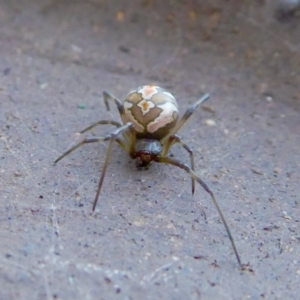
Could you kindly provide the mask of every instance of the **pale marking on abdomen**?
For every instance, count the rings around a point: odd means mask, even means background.
[[[143,101],[141,101],[136,105],[141,109],[143,116],[144,116],[151,111],[151,109],[155,107],[155,104],[151,101],[141,100]]]
[[[148,132],[153,133],[157,131],[158,129],[162,128],[168,124],[174,121],[173,112],[178,113],[178,110],[175,104],[168,102],[156,106],[158,107],[162,109],[162,110],[159,116],[154,119],[156,120],[154,120],[148,124],[147,129]]]

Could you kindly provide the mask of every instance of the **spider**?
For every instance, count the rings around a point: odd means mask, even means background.
[[[242,267],[241,261],[234,242],[232,235],[217,201],[213,193],[202,179],[195,173],[193,152],[185,142],[176,134],[193,113],[200,104],[209,99],[210,95],[206,94],[192,105],[179,120],[178,107],[176,100],[173,95],[164,89],[157,86],[149,85],[145,85],[131,91],[126,98],[123,103],[107,91],[103,92],[104,101],[108,111],[110,110],[109,101],[113,101],[116,105],[123,123],[124,124],[111,120],[100,120],[79,132],[84,133],[94,128],[99,125],[106,124],[115,126],[116,130],[104,137],[100,137],[86,138],[65,152],[55,160],[55,164],[76,149],[87,143],[104,142],[108,140],[109,144],[102,172],[93,204],[93,212],[96,207],[109,161],[111,155],[113,144],[116,142],[132,159],[136,159],[136,163],[137,167],[143,167],[147,168],[151,162],[164,163],[179,167],[184,170],[190,175],[192,184],[192,194],[194,194],[195,188],[195,182],[198,182],[210,196],[215,206],[224,225],[229,238],[237,260],[240,267]],[[177,143],[182,146],[188,153],[190,157],[190,166],[176,159],[167,156],[170,148]]]

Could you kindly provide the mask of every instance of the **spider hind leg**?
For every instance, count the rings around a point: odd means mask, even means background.
[[[213,193],[209,188],[205,182],[187,165],[175,159],[174,159],[167,157],[161,157],[156,160],[156,162],[168,164],[176,166],[184,170],[203,187],[206,192],[210,195],[213,202],[218,212],[223,224],[225,228],[230,241],[237,260],[239,265],[241,269],[245,269],[241,262],[241,260],[236,247],[235,243],[228,225],[226,220],[216,199]]]

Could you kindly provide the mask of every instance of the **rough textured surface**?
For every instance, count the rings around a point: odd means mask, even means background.
[[[138,1],[76,1],[0,1],[0,145],[1,149],[0,182],[0,299],[284,299],[297,299],[300,292],[300,211],[299,207],[300,123],[300,23],[298,15],[292,15],[283,21],[277,19],[272,1]],[[111,161],[96,212],[92,215],[91,208],[107,145],[86,145],[53,167],[53,160],[79,138],[77,132],[99,119],[119,119],[116,108],[107,113],[102,98],[102,91],[106,88],[122,100],[131,89],[145,84],[157,84],[169,90],[177,99],[182,113],[205,92],[211,93],[212,99],[195,113],[180,133],[195,152],[197,171],[213,190],[227,219],[243,262],[249,264],[249,270],[244,272],[239,270],[224,228],[208,195],[198,185],[194,197],[190,193],[190,179],[182,170],[163,165],[154,165],[147,171],[137,171],[134,163],[117,146]],[[177,146],[171,153],[189,163],[187,154]],[[87,134],[103,135],[112,131],[108,125]]]

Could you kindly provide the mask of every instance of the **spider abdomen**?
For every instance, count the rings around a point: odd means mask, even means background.
[[[138,88],[130,92],[123,103],[125,112],[125,114],[121,117],[124,124],[129,122],[133,123],[136,133],[137,139],[142,139],[142,138],[159,140],[166,136],[175,125],[176,125],[178,117],[178,106],[174,96],[165,90],[157,86],[146,85]]]

